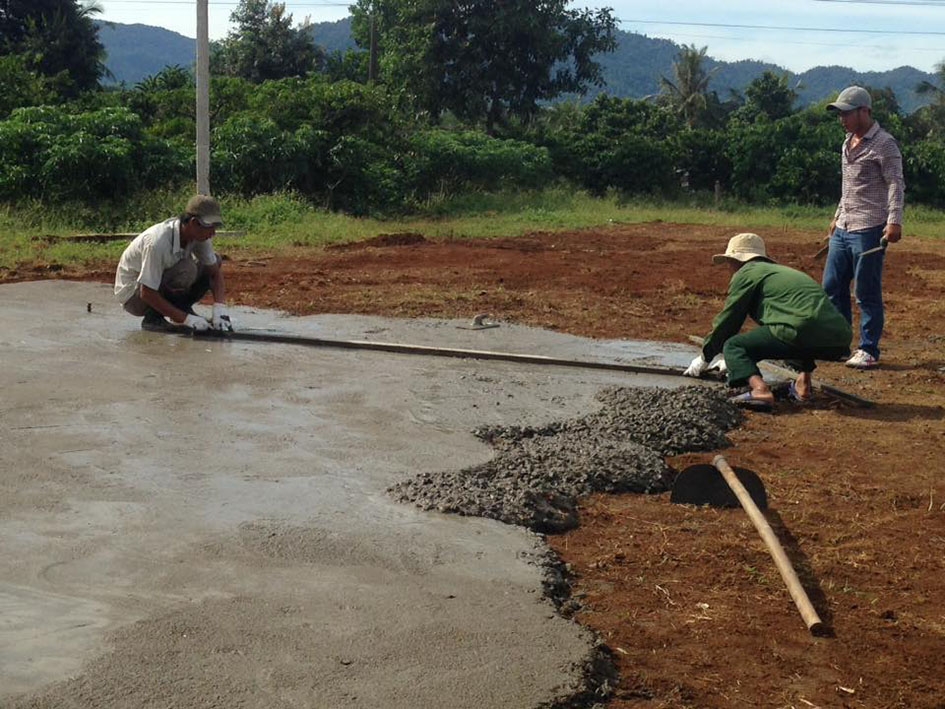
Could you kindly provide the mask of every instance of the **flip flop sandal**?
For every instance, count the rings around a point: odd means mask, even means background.
[[[802,397],[797,391],[795,382],[791,382],[788,388],[788,396],[791,402],[802,405],[808,405],[812,403],[812,396]]]
[[[751,391],[735,396],[729,398],[729,402],[735,405],[757,411],[764,412],[771,412],[773,409],[773,404],[767,401],[754,398]]]
[[[499,327],[499,323],[491,321],[491,315],[487,313],[482,313],[475,316],[469,326],[457,326],[458,329],[479,330]]]

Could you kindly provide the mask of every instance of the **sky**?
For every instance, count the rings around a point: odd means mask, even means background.
[[[883,71],[906,65],[930,72],[945,59],[945,0],[671,0],[665,4],[656,2],[577,0],[568,9],[611,7],[621,30],[674,41],[678,44],[706,47],[708,56],[725,61],[752,59],[769,62],[796,73],[818,66],[841,65],[860,71]],[[196,36],[196,0],[96,0],[103,12],[97,16],[100,20],[163,27],[191,38]],[[313,22],[335,21],[347,17],[351,3],[322,0],[284,0],[297,25],[308,17]],[[208,0],[210,40],[223,39],[232,29],[229,18],[238,0]]]

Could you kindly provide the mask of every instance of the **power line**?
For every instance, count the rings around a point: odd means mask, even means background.
[[[895,6],[923,6],[940,7],[945,8],[945,0],[812,0],[815,2],[839,3],[850,4],[869,4]]]
[[[693,33],[674,33],[674,38],[721,40],[732,42],[749,42],[754,41],[753,38],[745,37],[738,37],[722,35],[712,35]],[[789,40],[782,40],[778,43],[783,45],[802,46],[830,47],[845,46],[854,47],[860,45],[854,44],[847,44],[839,45],[835,42],[820,42]],[[923,47],[909,46],[909,51],[935,52],[941,54],[945,54],[945,50],[941,47]]]
[[[940,7],[945,9],[945,0],[813,0],[814,2],[852,4],[868,4],[892,6],[909,6]],[[194,5],[194,0],[108,0],[109,5],[138,4],[155,5]],[[707,24],[711,26],[778,29],[789,30],[820,31],[852,31],[854,30],[802,28],[766,26],[713,24],[709,23],[682,23],[666,21],[665,24]],[[296,2],[289,0],[284,4],[294,7],[350,7],[350,3],[340,2]],[[239,0],[209,0],[208,5],[235,6],[239,4]]]
[[[625,19],[614,18],[621,24],[632,24],[755,30],[791,32],[811,32],[845,34],[894,35],[909,36],[945,36],[945,31],[872,29],[864,28],[830,28],[776,25],[766,25],[659,20]],[[859,4],[934,6],[945,8],[945,0],[812,0],[816,2]],[[155,5],[194,5],[194,0],[108,0],[110,5],[130,4]],[[350,3],[340,2],[293,2],[284,3],[291,9],[302,7],[330,8],[335,7],[350,7]],[[227,6],[238,6],[239,0],[209,0],[208,5]]]
[[[945,31],[905,30],[878,30],[862,28],[825,28],[738,24],[653,20],[638,20],[634,19],[628,20],[618,19],[617,22],[624,24],[639,24],[707,27],[729,29],[741,29],[808,32],[840,33],[861,34],[886,35],[936,36],[945,36]],[[841,0],[823,0],[827,1],[843,1]]]
[[[155,5],[185,5],[194,6],[194,0],[108,0],[109,5],[132,4]],[[287,9],[298,7],[350,7],[350,3],[338,2],[286,2]],[[239,0],[210,0],[207,5],[232,6],[238,6]]]

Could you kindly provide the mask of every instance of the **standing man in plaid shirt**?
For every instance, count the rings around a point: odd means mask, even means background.
[[[882,295],[882,273],[885,257],[885,244],[901,240],[905,188],[901,152],[894,138],[880,127],[871,115],[871,96],[864,88],[851,86],[842,91],[835,102],[828,104],[827,110],[837,113],[847,134],[842,147],[842,191],[840,201],[829,229],[829,249],[823,276],[823,286],[833,304],[848,321],[852,322],[850,284],[855,281],[855,298],[860,311],[860,346],[846,362],[847,366],[862,369],[876,367],[880,357],[879,341],[884,327],[884,309]]]

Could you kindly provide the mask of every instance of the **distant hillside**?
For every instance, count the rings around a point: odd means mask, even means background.
[[[716,70],[710,83],[710,89],[716,92],[721,100],[727,100],[733,90],[741,94],[751,81],[768,71],[789,76],[789,84],[798,94],[798,105],[802,107],[834,97],[839,90],[853,83],[879,89],[889,87],[895,92],[903,112],[910,113],[929,102],[929,98],[916,94],[915,87],[924,80],[934,82],[934,75],[907,66],[884,72],[857,72],[845,66],[817,67],[797,75],[777,65],[753,60],[722,62],[707,56],[706,69]],[[614,53],[598,56],[607,84],[603,89],[595,89],[588,93],[589,99],[599,93],[607,93],[613,96],[639,98],[659,92],[661,76],[673,79],[673,65],[682,47],[668,40],[651,38],[639,34],[622,32],[618,33],[618,45]]]
[[[100,39],[106,51],[106,66],[113,75],[104,82],[108,84],[124,84],[132,86],[146,78],[158,73],[168,66],[178,65],[187,68],[192,68],[196,60],[196,40],[162,28],[139,24],[108,23],[97,21]],[[312,26],[313,40],[329,52],[357,49],[350,30],[350,17],[336,22],[318,23]]]
[[[937,83],[935,75],[922,71],[910,66],[904,66],[884,72],[868,72],[858,73],[846,67],[832,66],[830,67],[816,67],[794,77],[800,85],[797,90],[800,98],[805,104],[819,101],[845,85],[856,84],[880,89],[889,87],[893,90],[904,113],[910,113],[930,102],[931,97],[918,95],[914,89],[923,81]]]
[[[837,66],[817,67],[797,75],[775,65],[753,60],[730,62],[717,61],[709,56],[706,68],[717,68],[709,87],[726,101],[733,91],[742,93],[747,85],[765,71],[788,75],[790,84],[798,93],[800,107],[834,97],[841,88],[854,83],[880,89],[889,87],[894,91],[904,112],[910,113],[930,100],[916,94],[915,87],[923,80],[935,82],[934,75],[906,66],[884,72],[857,72],[850,68]],[[106,64],[115,77],[114,82],[132,85],[168,66],[179,65],[191,68],[195,59],[195,40],[161,28],[147,26],[99,23],[101,40],[107,52]],[[672,78],[672,68],[681,46],[669,40],[650,38],[644,35],[617,31],[618,46],[615,52],[597,57],[603,68],[606,87],[592,90],[584,100],[591,100],[598,92],[625,98],[641,98],[659,92],[660,77]],[[312,24],[312,39],[329,52],[356,49],[350,30],[351,19]]]
[[[312,35],[315,43],[321,46],[328,52],[353,50],[358,49],[351,34],[351,17],[333,22],[316,23],[312,25]]]
[[[95,22],[99,27],[99,37],[106,51],[106,66],[114,76],[108,82],[132,86],[149,76],[156,74],[168,66],[179,65],[189,69],[195,64],[196,50],[196,40],[165,29],[146,25]]]

